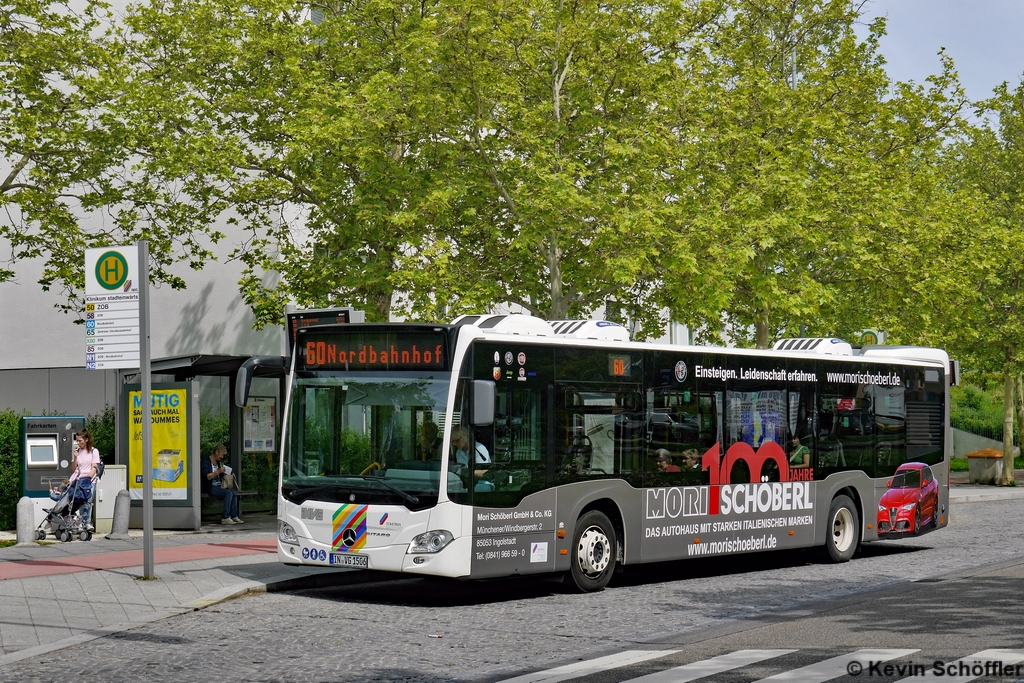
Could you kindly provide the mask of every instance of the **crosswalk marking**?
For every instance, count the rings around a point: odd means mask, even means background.
[[[501,683],[552,683],[580,677],[606,670],[630,665],[675,654],[677,650],[644,650],[640,651],[627,651],[616,654],[536,672],[505,680]]]
[[[769,659],[796,652],[796,650],[741,650],[669,669],[632,679],[627,683],[687,683],[698,679],[760,662]]]
[[[987,649],[942,665],[944,670],[938,673],[933,662],[924,663],[909,661],[885,675],[912,673],[893,683],[968,683],[982,677],[1019,677],[1019,670],[1012,667],[1024,667],[1024,650]],[[878,664],[917,653],[920,649],[862,649],[777,674],[753,683],[823,683],[851,674],[850,665],[857,663],[866,674],[873,663]],[[796,648],[771,650],[740,650],[630,679],[622,683],[687,683],[796,652]],[[679,650],[632,650],[506,679],[503,683],[557,683],[677,654]],[[914,667],[912,672],[906,667]]]
[[[870,662],[886,661],[918,652],[918,649],[862,649],[857,651],[788,671],[763,679],[756,683],[819,683],[843,676],[848,675],[848,665],[854,662],[860,663],[866,669]]]
[[[929,683],[941,681],[943,683],[966,683],[982,676],[994,676],[1003,677],[1002,673],[985,670],[986,664],[1000,662],[1004,666],[1010,666],[1024,661],[1024,650],[987,649],[943,665],[943,675],[939,675],[932,666],[928,666],[924,676],[913,676],[902,679],[895,683]],[[961,670],[965,673],[959,675]]]

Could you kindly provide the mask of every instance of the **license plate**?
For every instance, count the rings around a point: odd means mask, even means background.
[[[354,554],[340,554],[332,553],[330,556],[330,564],[351,567],[364,568],[368,568],[368,557],[364,555]]]

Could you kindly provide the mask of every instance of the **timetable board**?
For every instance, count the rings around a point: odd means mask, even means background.
[[[139,307],[140,303],[139,258],[137,245],[122,247],[111,247],[85,250],[85,284],[86,370],[138,368],[140,364],[140,330]]]

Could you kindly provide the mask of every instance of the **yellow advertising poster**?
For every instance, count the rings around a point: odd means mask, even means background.
[[[151,395],[153,500],[186,500],[188,493],[188,434],[187,389],[183,388],[153,389]],[[129,451],[129,491],[132,498],[141,500],[143,495],[142,432],[142,409],[141,390],[129,391],[130,420]]]

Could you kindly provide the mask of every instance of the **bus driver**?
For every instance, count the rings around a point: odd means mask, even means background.
[[[470,433],[464,428],[460,427],[453,430],[451,443],[454,461],[464,469],[468,469],[470,465],[469,451],[474,450],[474,464],[490,464],[491,460],[487,449],[483,444],[476,442],[475,447],[471,446]],[[494,491],[493,482],[480,480],[488,469],[483,469],[474,469],[474,478],[477,480],[474,487],[474,491]]]

